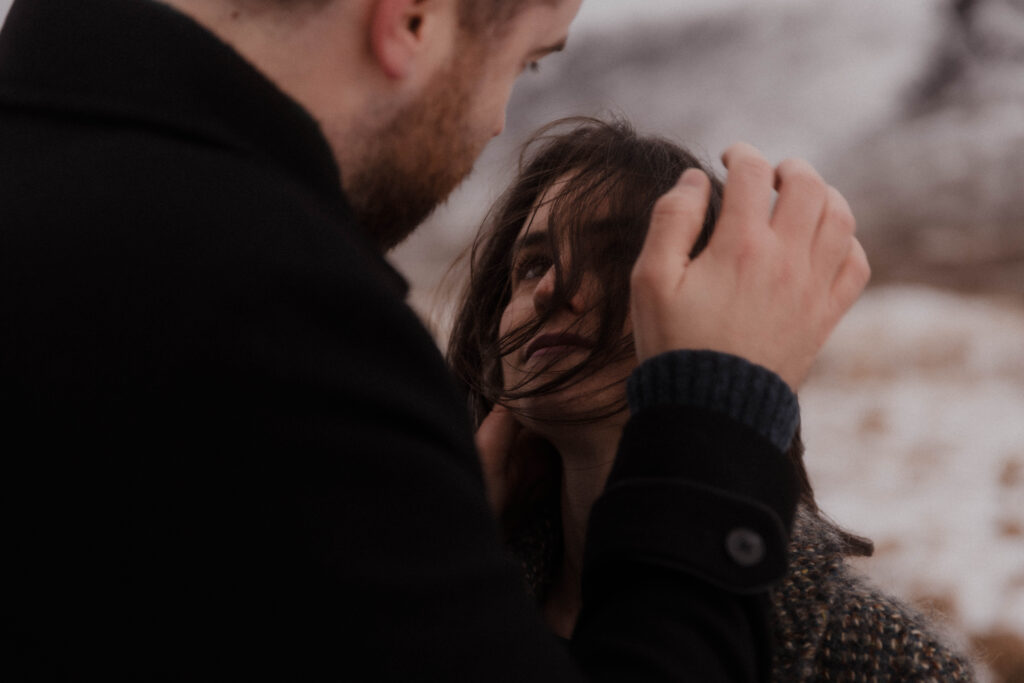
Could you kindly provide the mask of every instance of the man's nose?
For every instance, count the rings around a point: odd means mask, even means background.
[[[500,114],[495,122],[495,126],[492,133],[492,138],[500,135],[503,131],[505,127],[506,123],[506,113],[505,109],[501,109]]]

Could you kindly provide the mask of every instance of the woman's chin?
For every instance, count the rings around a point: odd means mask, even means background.
[[[571,419],[571,412],[567,407],[567,402],[556,394],[517,399],[509,404],[515,413],[519,422],[532,431],[542,433],[555,424]]]

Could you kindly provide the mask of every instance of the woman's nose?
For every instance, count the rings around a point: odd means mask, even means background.
[[[555,268],[551,265],[540,278],[534,288],[533,293],[533,303],[535,310],[539,313],[545,313],[550,307],[554,296],[556,280],[555,275]]]
[[[545,313],[549,311],[555,298],[556,288],[556,275],[554,266],[550,266],[538,281],[533,292],[533,303],[537,313]],[[583,282],[564,304],[572,313],[582,313],[585,309],[585,295],[583,291],[587,283]]]

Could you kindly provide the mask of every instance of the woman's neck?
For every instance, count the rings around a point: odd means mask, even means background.
[[[625,417],[618,417],[602,423],[573,426],[554,434],[546,435],[558,451],[562,462],[561,514],[563,538],[563,552],[560,569],[546,595],[543,610],[548,625],[559,635],[566,638],[570,637],[581,607],[580,581],[587,522],[591,508],[601,493],[613,466]]]

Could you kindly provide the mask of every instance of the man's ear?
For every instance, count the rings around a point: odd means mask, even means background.
[[[399,80],[409,75],[416,61],[424,52],[424,23],[426,15],[432,8],[432,3],[421,0],[373,0],[370,18],[370,45],[372,54],[389,78]]]

